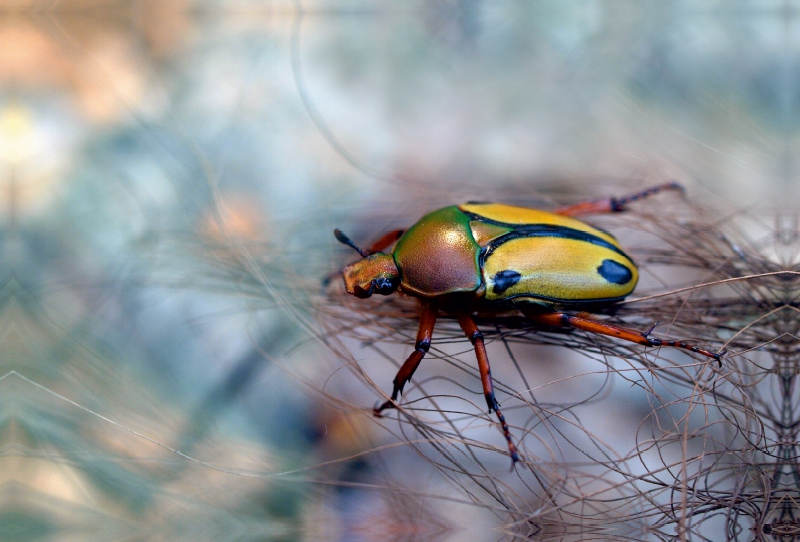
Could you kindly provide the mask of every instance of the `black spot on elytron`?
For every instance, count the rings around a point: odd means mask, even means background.
[[[597,269],[598,273],[609,282],[620,285],[628,283],[632,278],[632,274],[629,268],[613,260],[605,259]]]
[[[521,274],[512,270],[503,270],[496,274],[493,279],[493,286],[492,291],[496,294],[501,294],[505,291],[519,282],[521,278]]]

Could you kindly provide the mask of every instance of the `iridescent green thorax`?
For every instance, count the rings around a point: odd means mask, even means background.
[[[480,287],[482,280],[479,262],[480,246],[475,242],[469,224],[470,218],[455,206],[449,206],[427,214],[403,235],[397,243],[393,252],[394,259],[401,273],[401,288],[409,294],[427,297],[438,296],[458,292],[467,292],[474,291]]]

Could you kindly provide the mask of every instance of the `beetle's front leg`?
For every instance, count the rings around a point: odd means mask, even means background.
[[[643,332],[609,324],[581,316],[558,312],[551,313],[540,313],[526,314],[527,318],[537,323],[553,327],[571,327],[594,333],[606,335],[650,347],[665,346],[681,348],[706,356],[715,360],[722,366],[721,358],[726,351],[714,352],[693,345],[680,340],[670,340],[653,338],[649,336],[655,326],[651,327],[648,331]]]
[[[595,214],[619,212],[624,211],[626,205],[636,200],[643,199],[667,189],[677,190],[683,192],[683,187],[675,181],[657,185],[633,194],[619,198],[608,198],[580,203],[564,207],[558,208],[552,211],[555,214],[572,217],[588,214]]]
[[[366,251],[371,254],[376,252],[380,252],[395,243],[405,232],[405,230],[394,230],[385,234],[371,245]]]
[[[438,307],[435,301],[420,301],[421,307],[421,312],[419,325],[414,352],[405,361],[398,372],[393,382],[393,388],[391,399],[373,410],[374,414],[379,416],[382,411],[388,408],[394,408],[399,395],[401,394],[404,386],[411,378],[424,357],[428,351],[431,343],[432,335],[438,311]]]
[[[471,316],[466,313],[458,313],[457,319],[462,329],[473,344],[477,358],[482,385],[485,397],[487,402],[489,413],[495,412],[500,423],[505,437],[507,441],[510,455],[513,462],[519,462],[519,456],[510,434],[509,428],[503,415],[499,409],[499,405],[495,397],[491,376],[491,371],[485,347],[483,336]]]

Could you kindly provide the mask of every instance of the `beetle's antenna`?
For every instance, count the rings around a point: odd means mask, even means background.
[[[342,243],[347,245],[354,249],[365,259],[369,254],[364,251],[360,248],[340,230],[337,227],[334,231],[334,234],[337,240]]]

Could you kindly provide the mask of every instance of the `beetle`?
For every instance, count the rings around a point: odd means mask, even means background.
[[[517,309],[535,323],[550,327],[573,328],[614,337],[650,347],[665,346],[683,348],[721,362],[724,351],[714,352],[677,340],[658,339],[650,336],[655,326],[643,332],[598,321],[583,313],[573,314],[565,311],[613,305],[632,293],[638,280],[637,266],[612,235],[574,217],[586,214],[622,212],[629,203],[669,189],[683,191],[681,185],[672,181],[620,198],[604,198],[546,211],[495,203],[472,202],[442,208],[429,213],[408,229],[390,232],[364,251],[337,228],[334,233],[337,240],[358,251],[363,259],[344,268],[342,274],[346,292],[360,298],[367,298],[376,293],[387,296],[397,291],[419,299],[420,317],[414,352],[406,359],[394,379],[391,398],[374,409],[375,414],[397,406],[396,400],[430,348],[434,326],[440,309],[453,314],[475,349],[484,395],[490,412],[494,411],[500,423],[513,463],[519,461],[519,456],[494,394],[489,363],[483,337],[472,316],[479,309]],[[389,253],[382,251],[393,245]]]

